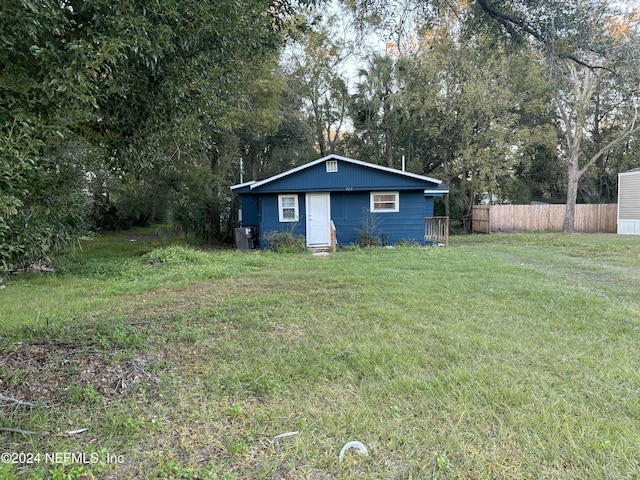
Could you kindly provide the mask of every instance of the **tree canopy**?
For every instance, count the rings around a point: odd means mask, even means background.
[[[623,2],[584,0],[479,0],[475,2],[434,0],[345,0],[326,10],[322,1],[195,1],[159,0],[152,4],[99,0],[95,1],[7,0],[0,16],[0,265],[7,270],[28,266],[73,243],[89,229],[118,228],[158,221],[178,222],[183,231],[210,242],[228,240],[234,219],[228,185],[273,174],[315,157],[334,152],[397,167],[402,156],[411,170],[442,177],[452,189],[444,211],[461,221],[478,200],[526,202],[538,197],[561,197],[567,201],[566,231],[571,231],[574,202],[614,199],[616,171],[638,166],[638,102],[640,71],[637,11]],[[386,46],[362,54],[375,30]],[[345,35],[346,16],[351,15],[361,34]]]
[[[637,11],[623,2],[584,0],[481,0],[471,3],[415,0],[407,3],[418,10],[417,20],[424,31],[441,24],[447,10],[461,21],[454,31],[459,32],[461,40],[472,47],[478,35],[486,35],[498,43],[511,58],[533,54],[530,60],[544,67],[546,79],[554,91],[554,124],[563,140],[558,144],[559,160],[565,164],[566,177],[565,192],[567,206],[564,231],[573,231],[575,206],[578,196],[580,180],[592,166],[611,153],[613,149],[625,145],[640,130],[637,120],[637,101],[640,76],[638,21]],[[402,15],[392,10],[399,5],[375,0],[365,0],[349,4],[361,19],[383,23]],[[482,157],[470,152],[476,158]]]
[[[152,4],[114,1],[54,1],[8,0],[0,14],[0,124],[2,131],[0,149],[0,261],[5,268],[27,264],[47,255],[51,246],[63,246],[83,227],[86,179],[100,170],[115,174],[147,172],[178,157],[201,157],[216,148],[215,140],[220,131],[233,129],[235,102],[245,86],[249,68],[276,53],[282,43],[282,32],[290,18],[279,2],[221,0],[215,2],[161,0]],[[66,201],[64,210],[58,204]]]

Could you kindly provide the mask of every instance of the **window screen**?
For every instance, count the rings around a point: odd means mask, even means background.
[[[398,192],[371,192],[371,212],[395,212],[399,211],[399,196]]]
[[[298,200],[297,195],[278,195],[279,213],[279,217],[280,222],[293,222],[298,221]]]

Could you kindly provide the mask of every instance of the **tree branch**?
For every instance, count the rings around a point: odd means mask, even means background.
[[[569,143],[573,144],[574,139],[572,130],[571,129],[570,117],[564,105],[560,99],[556,98],[555,103],[557,104],[560,116],[565,125],[565,135]]]
[[[586,62],[577,58],[574,54],[558,54],[558,58],[572,61],[579,65],[592,70],[603,70],[608,72],[614,75],[618,75],[615,71],[607,67],[598,65],[593,65]]]
[[[131,360],[131,363],[134,368],[139,371],[143,374],[151,381],[154,383],[158,384],[160,380],[154,377],[145,370],[145,369],[140,366],[136,360]]]
[[[40,433],[33,431],[29,431],[20,429],[4,427],[0,427],[0,432],[13,433],[18,433],[24,435],[37,435]]]
[[[582,176],[586,171],[589,168],[596,162],[599,157],[610,150],[614,147],[621,143],[630,136],[637,132],[640,132],[640,126],[633,127],[637,118],[637,111],[632,123],[632,127],[633,128],[622,134],[610,142],[596,153],[590,159],[579,171],[579,176]]]
[[[3,407],[12,405],[25,406],[35,406],[35,404],[34,403],[18,400],[12,397],[10,397],[0,394],[0,402],[5,402],[7,403],[0,404],[0,407]]]
[[[542,34],[531,26],[530,26],[526,20],[499,11],[491,6],[487,0],[477,0],[477,3],[486,14],[503,25],[511,32],[513,32],[513,27],[516,27],[522,30],[522,31],[531,35],[543,44],[546,44]]]
[[[525,33],[530,35],[543,45],[547,47],[551,47],[552,41],[546,37],[529,22],[526,20],[500,11],[495,8],[486,0],[477,0],[477,3],[486,14],[501,24],[508,30],[511,35],[514,35],[518,29]],[[574,62],[579,65],[592,70],[600,69],[616,75],[615,71],[605,66],[599,65],[591,64],[579,58],[573,53],[565,53],[559,52],[554,55],[563,60],[569,60]]]

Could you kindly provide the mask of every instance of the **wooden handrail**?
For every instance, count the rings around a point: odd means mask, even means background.
[[[444,216],[442,217],[425,217],[425,233],[424,238],[425,242],[436,242],[440,245],[444,243],[445,246],[448,246],[449,229],[449,217]]]
[[[334,223],[332,219],[330,222],[330,238],[331,248],[332,252],[336,252],[337,245],[336,232],[336,228]]]

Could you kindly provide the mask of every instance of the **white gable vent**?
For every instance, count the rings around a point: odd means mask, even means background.
[[[329,160],[327,161],[326,162],[326,172],[337,172],[338,170],[338,164],[336,160]]]

